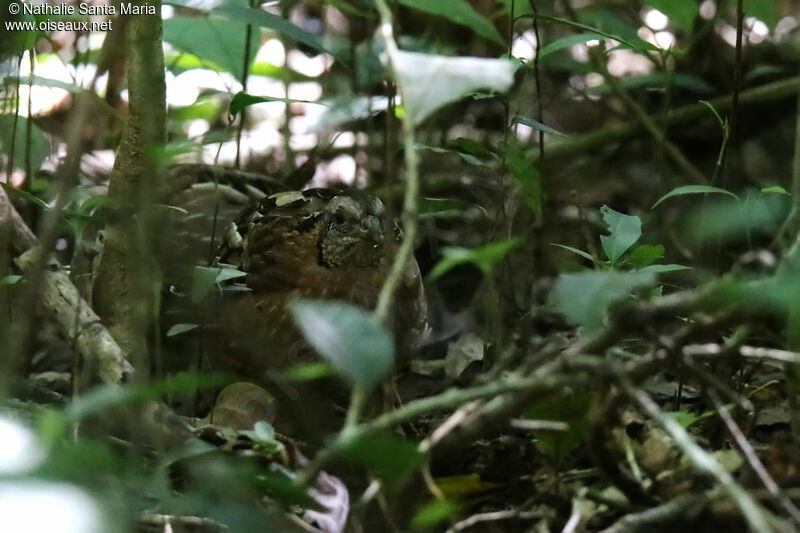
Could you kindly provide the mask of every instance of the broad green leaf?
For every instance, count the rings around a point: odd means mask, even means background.
[[[695,0],[646,0],[645,4],[660,11],[664,14],[676,25],[682,29],[687,31],[691,30],[695,18],[698,12],[699,6]]]
[[[20,282],[24,278],[20,275],[8,275],[0,278],[0,286],[9,286],[14,285]]]
[[[190,331],[197,328],[198,326],[197,324],[183,323],[179,323],[181,324],[176,324],[171,327],[168,331],[166,335],[168,337],[176,336],[182,333]]]
[[[380,477],[390,481],[397,480],[411,473],[423,462],[425,455],[419,451],[417,444],[390,434],[373,434],[359,437],[340,444],[341,450],[349,457]]]
[[[446,521],[459,511],[460,507],[457,503],[450,500],[442,500],[436,499],[431,502],[423,506],[414,516],[411,523],[412,530],[417,531],[427,531],[432,529]]]
[[[557,130],[538,121],[534,119],[518,115],[517,115],[512,119],[512,123],[517,123],[525,125],[535,130],[541,131],[555,135],[559,136],[566,137],[566,135]]]
[[[471,57],[451,57],[413,52],[399,51],[395,70],[395,74],[403,86],[406,112],[411,109],[413,113],[412,119],[415,124],[420,123],[432,113],[445,105],[477,91],[479,89],[487,89],[498,92],[506,92],[512,84],[518,63],[507,59],[495,59]]]
[[[633,249],[629,257],[630,262],[633,267],[639,269],[649,265],[664,257],[665,250],[662,245],[648,245],[641,245]]]
[[[272,102],[295,103],[314,104],[326,106],[326,103],[312,101],[283,98],[260,96],[251,95],[243,92],[238,92],[232,99],[230,104],[229,113],[234,116],[241,112],[245,108],[249,106],[261,103]]]
[[[453,23],[469,27],[479,35],[503,46],[505,42],[493,24],[486,18],[473,9],[469,2],[465,0],[437,0],[433,1],[423,0],[399,0],[399,4],[431,14],[445,17]]]
[[[237,77],[241,75],[243,67],[242,59],[245,54],[245,46],[246,24],[213,18],[205,18],[176,16],[163,21],[163,27],[164,41],[184,51],[206,60],[213,66],[233,74]],[[260,40],[259,31],[251,34],[251,51],[256,51]]]
[[[665,273],[677,271],[687,270],[691,270],[693,268],[688,266],[676,264],[652,264],[639,269],[640,272],[661,273]]]
[[[434,267],[427,277],[432,281],[439,278],[448,271],[456,266],[467,263],[472,263],[479,267],[484,273],[488,273],[495,264],[514,248],[522,244],[522,240],[513,238],[492,243],[473,249],[458,247],[444,247],[442,250],[442,258]]]
[[[768,194],[779,194],[788,196],[792,196],[786,189],[781,186],[772,186],[766,187],[761,189],[761,193]]]
[[[585,31],[585,32],[594,33],[606,38],[612,39],[630,48],[639,52],[658,51],[657,47],[639,38],[634,35],[626,38],[619,34],[610,33],[593,26],[563,18],[539,13],[540,14],[526,14],[519,18],[536,18],[548,22],[554,22]]]
[[[613,264],[634,244],[637,242],[641,235],[641,219],[637,216],[626,215],[618,212],[606,206],[600,208],[602,217],[608,228],[610,235],[600,237],[602,246],[609,261]]]
[[[305,45],[319,52],[328,53],[339,61],[344,61],[344,57],[331,47],[325,46],[320,37],[301,28],[292,23],[287,19],[267,12],[258,8],[251,8],[227,3],[213,9],[213,12],[230,20],[263,27],[269,29]]]
[[[780,18],[780,13],[778,8],[779,2],[772,0],[743,0],[743,8],[745,15],[754,17],[766,23],[770,29],[774,29]]]
[[[666,200],[673,197],[677,196],[693,194],[724,194],[732,197],[738,201],[740,199],[735,194],[721,188],[707,185],[689,185],[677,187],[660,198],[658,200],[650,209],[653,209]]]
[[[607,37],[598,33],[590,32],[572,35],[558,39],[546,45],[540,50],[539,55],[540,59],[559,50],[570,47],[576,44],[579,44],[594,40],[602,40],[607,38]]]
[[[571,323],[582,326],[588,330],[595,330],[601,327],[606,316],[608,307],[612,304],[627,297],[636,289],[645,287],[654,283],[655,277],[653,273],[641,272],[599,271],[583,272],[560,275],[551,291],[549,300],[566,318]]]
[[[385,327],[373,316],[361,308],[344,302],[313,300],[299,300],[290,303],[290,311],[306,339],[324,359],[333,365],[336,371],[354,385],[362,387],[371,387],[380,382],[392,369],[394,357],[394,347],[392,337]]]
[[[590,254],[586,252],[576,248],[568,246],[555,243],[551,243],[551,245],[564,249],[582,257],[594,263],[594,260]]]

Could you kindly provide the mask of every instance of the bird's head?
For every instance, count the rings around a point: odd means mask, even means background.
[[[385,207],[377,197],[367,194],[350,192],[333,197],[325,207],[320,220],[321,227],[320,254],[322,263],[329,267],[354,266],[358,267],[377,266],[382,256],[386,230]]]

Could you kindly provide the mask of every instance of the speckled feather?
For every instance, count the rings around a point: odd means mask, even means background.
[[[358,191],[334,191],[326,189],[312,189],[300,192],[281,193],[266,198],[242,213],[229,230],[219,253],[220,261],[235,266],[248,274],[244,281],[251,292],[235,295],[225,311],[225,329],[234,332],[234,342],[266,367],[281,366],[297,357],[304,358],[310,351],[295,327],[287,310],[288,303],[296,298],[336,299],[350,302],[370,310],[374,307],[399,243],[399,233],[393,223],[382,227],[382,242],[363,249],[376,254],[367,258],[348,257],[342,265],[337,260],[323,257],[323,247],[335,249],[341,244],[337,239],[324,239],[330,220],[326,209],[336,197],[346,196],[355,202],[355,209],[366,215],[383,206],[375,197]],[[413,260],[407,269],[396,296],[391,318],[391,326],[395,334],[399,353],[406,353],[414,348],[422,331],[425,317],[425,303],[418,267]]]

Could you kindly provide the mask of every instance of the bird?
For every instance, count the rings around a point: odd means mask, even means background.
[[[259,341],[258,350],[269,349],[284,352],[265,362],[272,366],[280,359],[307,353],[309,349],[293,322],[288,306],[295,299],[320,299],[341,300],[371,311],[375,307],[379,293],[391,267],[402,237],[399,227],[387,215],[384,205],[378,197],[359,190],[314,188],[301,191],[282,192],[268,196],[246,209],[228,226],[218,253],[218,264],[231,266],[247,274],[241,283],[248,289],[233,296],[232,306],[239,311],[229,313],[237,330],[244,323]],[[406,266],[395,298],[388,325],[394,334],[398,351],[402,353],[414,349],[424,329],[425,317],[425,296],[418,265],[413,258]]]
[[[217,255],[217,266],[237,269],[247,275],[231,281],[219,309],[227,371],[231,370],[294,401],[294,416],[311,421],[315,403],[310,397],[323,389],[299,388],[281,379],[282,372],[292,366],[314,360],[315,354],[294,322],[289,307],[291,302],[300,299],[319,299],[343,301],[373,311],[402,239],[402,233],[377,196],[360,190],[313,188],[269,195],[245,209],[225,230]],[[411,257],[404,270],[390,310],[387,326],[393,334],[398,358],[412,354],[425,333],[426,313],[425,295],[418,263]],[[326,391],[320,401],[329,402],[334,396]]]

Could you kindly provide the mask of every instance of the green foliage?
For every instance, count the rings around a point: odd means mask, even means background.
[[[176,325],[171,326],[166,335],[168,337],[176,336],[195,329],[199,326],[196,324],[185,323],[175,324]]]
[[[489,273],[492,267],[513,249],[521,245],[522,240],[514,238],[488,244],[474,249],[470,249],[458,247],[446,247],[442,249],[442,258],[428,275],[428,279],[433,280],[437,279],[456,266],[467,263],[471,263],[477,266],[485,273]]]
[[[678,187],[672,190],[657,200],[651,209],[653,209],[666,200],[678,196],[698,194],[722,194],[727,195],[737,200],[740,199],[734,193],[718,187],[703,185],[688,185]]]
[[[444,17],[457,24],[469,27],[479,35],[500,45],[504,45],[505,41],[491,22],[474,10],[470,4],[465,0],[438,0],[434,2],[423,0],[399,0],[399,4],[427,13]]]
[[[608,38],[604,35],[592,32],[571,35],[558,39],[542,47],[539,53],[539,58],[541,59],[553,53],[563,49],[569,48],[576,44],[580,44],[595,40],[603,40]]]
[[[295,300],[290,305],[290,310],[296,322],[306,338],[319,354],[335,368],[340,375],[353,385],[363,387],[371,387],[379,383],[392,370],[394,359],[394,344],[389,332],[376,318],[359,307],[348,303],[331,301]]]
[[[651,7],[663,13],[681,29],[687,31],[692,29],[693,22],[698,13],[698,3],[694,0],[647,0],[645,3]]]
[[[743,0],[743,8],[745,15],[754,17],[766,23],[769,28],[774,29],[780,18],[778,7],[779,2],[772,0]]]
[[[446,521],[459,511],[460,507],[457,503],[450,500],[434,500],[424,506],[417,512],[412,520],[411,524],[413,531],[427,531]]]
[[[30,122],[23,116],[15,116],[8,114],[0,114],[0,151],[7,156],[11,155],[12,142],[14,146],[14,156],[13,163],[16,168],[25,169],[25,152],[30,151],[31,166],[34,170],[39,168],[44,160],[50,154],[50,146],[46,137],[36,124]],[[31,132],[31,142],[29,146],[25,145],[26,131],[30,126]]]
[[[571,392],[566,394],[558,395],[536,403],[525,410],[524,418],[536,420],[544,419],[564,422],[568,424],[568,430],[561,432],[539,432],[536,436],[536,444],[537,448],[559,464],[584,442],[588,425],[585,419],[594,398],[594,394],[582,392]]]
[[[622,214],[606,206],[600,208],[602,217],[608,228],[610,235],[600,237],[602,246],[612,266],[616,263],[619,258],[634,244],[638,241],[641,236],[641,221],[639,217]]]
[[[525,125],[535,130],[541,131],[552,134],[558,136],[565,137],[566,135],[555,129],[534,119],[518,115],[516,115],[512,120],[513,125],[518,123]]]
[[[506,158],[506,166],[511,176],[519,186],[524,203],[533,214],[536,220],[541,220],[543,209],[545,199],[541,181],[541,175],[529,152],[524,151],[513,143],[509,143],[505,148]]]
[[[420,452],[416,443],[388,434],[372,434],[350,439],[340,444],[340,451],[376,475],[388,481],[397,481],[410,474],[424,461],[425,455]]]
[[[0,279],[0,286],[9,286],[14,285],[20,282],[24,278],[19,275],[6,275]]]
[[[190,293],[192,302],[198,303],[204,299],[212,290],[216,289],[221,290],[221,284],[230,280],[246,276],[246,273],[232,268],[224,268],[206,267],[194,266],[192,284]]]
[[[631,295],[635,290],[649,286],[655,282],[654,273],[644,272],[593,271],[569,274],[560,274],[550,294],[550,303],[572,323],[583,327],[588,330],[596,330],[602,326],[607,313],[607,309],[614,303]]]
[[[192,54],[208,62],[209,66],[241,76],[243,67],[242,60],[245,54],[245,44],[246,24],[239,22],[211,18],[183,17],[174,17],[163,21],[164,40],[182,51]],[[260,39],[258,32],[253,32],[250,39],[251,50],[257,50]]]
[[[294,99],[256,96],[242,92],[238,92],[232,99],[230,104],[229,113],[234,116],[240,113],[246,107],[260,103],[273,102],[294,103],[301,103],[321,105],[325,105],[325,103],[296,100]]]
[[[505,59],[494,59],[470,57],[449,57],[438,55],[399,51],[395,75],[403,86],[405,99],[404,106],[413,110],[411,118],[416,125],[438,109],[480,89],[487,89],[498,92],[506,92],[513,82],[518,63]]]

